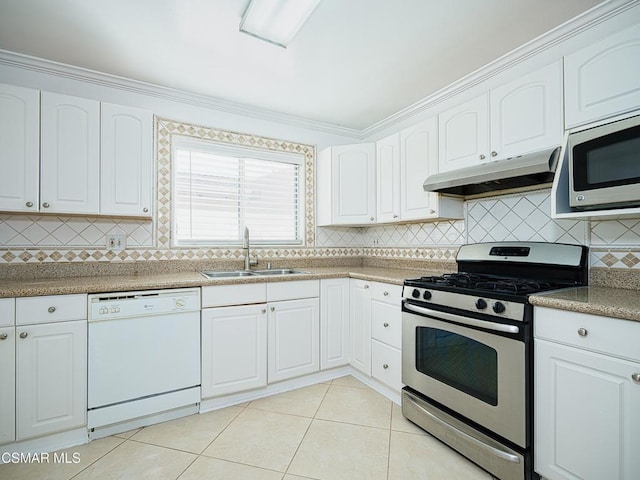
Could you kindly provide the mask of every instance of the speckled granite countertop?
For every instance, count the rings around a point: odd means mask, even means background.
[[[640,321],[640,290],[636,290],[591,286],[586,286],[529,296],[530,303],[534,305],[584,313],[631,320]]]
[[[423,275],[435,275],[439,272],[433,271],[371,267],[316,267],[298,269],[309,273],[280,276],[253,276],[249,277],[209,279],[197,272],[187,272],[135,275],[126,275],[56,278],[13,280],[0,280],[0,297],[15,297],[108,292],[191,287],[203,286],[302,280],[347,277],[393,284],[402,285],[405,278],[414,278]]]

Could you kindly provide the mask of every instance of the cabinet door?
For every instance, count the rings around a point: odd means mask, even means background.
[[[202,394],[204,398],[227,394],[264,386],[267,384],[267,313],[265,304],[215,308],[202,310]]]
[[[443,172],[476,165],[488,161],[489,143],[489,118],[488,93],[442,113],[438,116],[439,148],[439,172]]]
[[[151,216],[151,193],[153,157],[152,153],[153,133],[153,117],[150,111],[106,103],[101,103],[101,191],[100,214],[116,215]]]
[[[349,278],[338,278],[321,280],[320,295],[320,369],[327,369],[349,364],[349,344],[350,334],[349,311]]]
[[[40,91],[4,84],[0,84],[0,163],[2,167],[2,175],[0,175],[0,210],[9,211],[38,211],[39,175]]]
[[[562,75],[560,62],[557,62],[546,67],[493,90],[490,94],[491,142],[491,158],[502,159],[561,145],[563,131],[562,114],[562,100],[561,83]]]
[[[100,106],[98,101],[45,92],[41,93],[41,183],[40,210],[44,212],[67,213],[99,213],[100,189],[99,177],[100,173]]]
[[[375,144],[357,144],[356,145],[338,146],[332,148],[332,194],[333,224],[369,224],[375,222],[376,204]]]
[[[423,183],[430,174],[438,172],[438,148],[437,123],[435,117],[401,131],[401,220],[410,220],[431,218],[436,216],[437,194],[432,192],[424,192]]]
[[[376,142],[377,193],[377,223],[399,221],[400,219],[400,134],[397,133]]]
[[[370,283],[360,280],[350,280],[350,309],[351,339],[350,363],[353,367],[358,369],[370,376],[371,374],[371,302]]]
[[[269,303],[268,322],[268,382],[270,383],[319,371],[319,298],[306,299]]]
[[[58,432],[86,425],[87,397],[87,320],[75,321],[17,327],[16,352],[16,439],[21,440],[46,434]]]
[[[565,57],[564,61],[565,71],[565,103],[566,127],[569,128],[636,109],[640,106],[640,34],[640,24],[612,35],[598,42]]]
[[[0,390],[0,445],[6,443],[11,442],[15,440],[15,327],[4,327],[0,329],[0,381],[1,385]]]
[[[640,458],[637,454],[640,449],[640,385],[632,380],[632,375],[640,373],[640,364],[635,363],[542,340],[535,340],[535,470],[549,480],[582,478],[586,480],[609,479],[619,479],[630,480],[640,478]]]

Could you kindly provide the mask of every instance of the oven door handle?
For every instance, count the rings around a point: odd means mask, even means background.
[[[496,323],[457,315],[445,312],[438,311],[414,305],[409,303],[405,303],[404,308],[415,313],[426,315],[458,323],[465,325],[478,327],[494,331],[516,334],[520,331],[518,326]]]

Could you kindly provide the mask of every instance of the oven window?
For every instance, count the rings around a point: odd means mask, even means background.
[[[497,360],[497,351],[490,347],[465,336],[439,329],[427,327],[416,327],[416,367],[418,371],[489,404],[494,406],[498,405]]]

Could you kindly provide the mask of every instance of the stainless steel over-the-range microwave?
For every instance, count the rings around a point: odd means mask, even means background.
[[[601,209],[640,206],[640,115],[570,133],[568,134],[566,147],[568,157],[570,206],[579,209]]]

